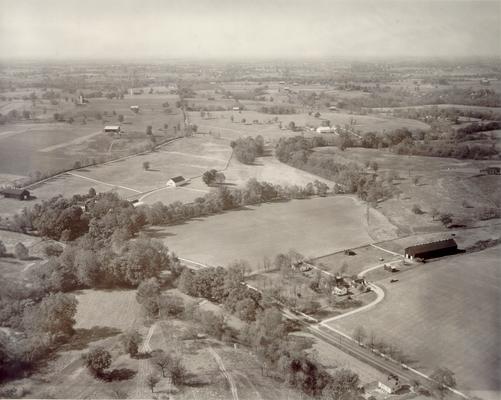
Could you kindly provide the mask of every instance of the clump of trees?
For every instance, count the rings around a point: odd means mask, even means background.
[[[4,335],[0,335],[0,377],[15,377],[24,372],[31,370],[42,360],[47,358],[62,344],[68,341],[74,333],[74,329],[77,301],[74,295],[59,293],[53,293],[47,294],[37,289],[27,289],[23,286],[10,283],[2,287],[0,301],[0,325],[14,329],[21,333],[20,337],[14,339]]]
[[[191,296],[198,297],[203,297],[211,301],[222,304],[229,312],[234,313],[245,321],[253,321],[257,311],[260,307],[261,296],[259,292],[249,288],[243,284],[245,274],[248,268],[245,262],[240,261],[232,263],[227,269],[221,267],[215,268],[208,268],[195,271],[188,269],[184,269],[181,274],[178,281],[178,289]]]
[[[345,193],[355,193],[363,200],[374,203],[383,199],[390,197],[392,193],[392,187],[386,181],[374,174],[369,174],[361,167],[357,164],[353,163],[337,163],[333,157],[326,157],[313,151],[314,147],[320,147],[332,144],[328,139],[319,136],[311,138],[305,138],[300,136],[289,138],[281,138],[277,144],[275,154],[280,161],[318,175],[336,182],[335,191]],[[325,189],[319,189],[321,184],[317,182],[317,194],[321,195],[325,195]]]
[[[225,176],[223,172],[219,172],[214,169],[212,169],[207,171],[202,175],[202,179],[206,185],[210,186],[214,184],[220,184],[224,183],[225,179]]]
[[[231,146],[233,150],[235,157],[241,162],[245,164],[252,164],[255,160],[255,158],[263,155],[264,151],[264,141],[263,136],[259,135],[255,138],[249,137],[244,138],[240,138],[235,141],[231,141]]]

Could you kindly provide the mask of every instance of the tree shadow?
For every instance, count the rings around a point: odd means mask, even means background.
[[[195,388],[207,386],[212,384],[211,380],[207,377],[201,377],[191,373],[188,373],[184,380],[183,385],[190,387],[194,387]]]
[[[87,348],[90,343],[108,338],[116,335],[121,333],[121,330],[116,328],[95,326],[90,329],[76,329],[75,332],[71,338],[70,341],[64,344],[59,349],[63,351],[76,350],[83,350]]]
[[[137,373],[137,371],[132,370],[128,368],[117,368],[119,369],[115,369],[108,371],[102,372],[99,376],[99,378],[107,382],[120,381],[128,380],[134,377]]]

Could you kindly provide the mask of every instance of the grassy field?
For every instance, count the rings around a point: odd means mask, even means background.
[[[349,275],[357,274],[368,268],[382,263],[383,262],[389,262],[400,258],[371,246],[365,246],[361,247],[350,249],[355,253],[352,255],[346,255],[343,251],[315,259],[315,264],[323,269],[332,273],[341,272],[342,266],[346,267],[345,273]]]
[[[300,133],[285,129],[292,120],[298,126],[310,126],[315,128],[321,125],[321,119],[329,120],[333,126],[349,124],[352,119],[356,120],[353,128],[362,132],[382,132],[404,127],[413,130],[428,130],[429,126],[419,121],[389,117],[356,115],[340,112],[328,112],[322,113],[320,118],[316,118],[305,113],[282,115],[266,114],[250,110],[242,111],[225,111],[211,112],[212,118],[208,119],[200,117],[199,113],[195,112],[189,113],[191,121],[197,124],[200,131],[208,133],[210,132],[218,134],[222,137],[233,140],[239,137],[248,135],[253,136],[261,135],[267,140],[275,140],[283,136],[293,136]],[[276,116],[284,129],[279,129],[279,122],[272,122]],[[252,124],[255,119],[260,124]],[[233,115],[234,122],[230,121]],[[244,118],[246,123],[241,122]]]
[[[208,137],[198,136],[174,141],[150,153],[91,167],[84,168],[72,171],[48,180],[41,184],[29,188],[36,199],[29,201],[21,201],[14,199],[0,198],[0,215],[7,215],[17,212],[26,206],[32,206],[35,202],[47,199],[60,194],[67,197],[77,194],[87,193],[92,186],[97,192],[114,191],[125,198],[134,199],[144,198],[144,202],[151,204],[157,201],[168,203],[175,201],[190,202],[207,192],[209,188],[199,179],[195,179],[208,169],[223,169],[231,155],[231,149],[225,141]],[[188,178],[195,178],[191,183],[182,188],[168,189],[164,187],[169,178],[178,175],[182,175]],[[143,162],[150,162],[150,169],[144,171]],[[159,188],[163,189],[150,194],[149,192]]]
[[[496,207],[499,193],[499,177],[481,175],[479,170],[493,163],[488,161],[462,160],[447,158],[397,155],[388,152],[371,149],[354,148],[348,149],[343,152],[333,147],[324,147],[316,150],[324,157],[334,158],[336,162],[344,163],[355,162],[362,166],[368,161],[376,161],[379,167],[378,174],[383,175],[391,171],[395,172],[398,177],[394,182],[394,186],[400,190],[401,194],[379,204],[377,208],[405,233],[424,232],[437,229],[441,224],[430,217],[430,212],[434,207],[440,212],[448,212],[460,217],[475,217],[478,209],[484,207]],[[424,213],[419,215],[411,211],[414,204],[418,205]],[[416,177],[419,183],[413,182]]]
[[[501,344],[498,333],[501,326],[499,315],[499,306],[501,299],[501,277],[498,260],[501,255],[501,247],[498,246],[481,252],[451,257],[422,265],[399,275],[399,282],[390,285],[385,282],[378,282],[385,288],[386,296],[384,301],[371,311],[358,314],[333,322],[333,326],[351,334],[357,326],[363,325],[368,331],[374,331],[377,336],[396,345],[415,360],[415,366],[426,372],[431,372],[436,366],[445,366],[456,372],[459,388],[472,391],[484,398],[493,398],[493,391],[501,391],[501,381],[499,377],[499,357],[497,351]]]
[[[364,206],[354,198],[346,196],[336,196],[265,204],[255,207],[249,207],[236,211],[232,211],[179,225],[155,228],[149,232],[156,237],[163,238],[166,245],[181,257],[212,265],[225,265],[236,259],[248,260],[254,268],[259,268],[265,256],[273,259],[279,252],[286,252],[292,248],[307,256],[313,257],[372,242],[367,230]],[[197,231],[196,240],[192,234],[194,227]]]
[[[45,101],[40,101],[34,106],[23,107],[32,113],[36,120],[27,120],[19,123],[2,125],[0,129],[0,174],[25,176],[34,171],[48,171],[72,167],[76,160],[88,157],[98,157],[104,155],[122,156],[129,148],[147,143],[148,139],[145,134],[147,125],[152,125],[154,134],[159,140],[166,136],[174,136],[174,125],[184,123],[180,110],[175,108],[176,95],[142,95],[140,96],[127,96],[124,100],[92,99],[86,106],[78,107],[72,103],[62,101],[56,106],[51,106]],[[120,124],[124,133],[120,139],[102,134],[103,126],[109,124]],[[55,112],[64,113],[67,119],[73,117],[75,123],[61,122],[55,123],[50,120]],[[166,100],[170,104],[172,112],[167,114],[162,106]],[[137,115],[129,109],[130,105],[140,105],[140,111]],[[117,118],[120,114],[124,115],[124,120],[121,124]],[[164,131],[164,124],[168,124],[168,129]],[[7,110],[8,103],[1,105]],[[101,115],[102,119],[98,119],[97,114]],[[43,115],[42,108],[46,109]],[[16,108],[20,107],[16,102]]]

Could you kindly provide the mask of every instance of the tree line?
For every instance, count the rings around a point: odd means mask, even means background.
[[[392,193],[391,185],[375,174],[371,174],[355,163],[340,163],[335,161],[332,156],[326,157],[313,151],[314,147],[330,146],[330,140],[320,136],[316,136],[312,138],[305,138],[301,136],[296,136],[291,138],[281,138],[278,142],[275,151],[276,156],[280,161],[300,169],[302,169],[325,178],[335,181],[334,191],[341,193],[354,193],[363,200],[374,202],[390,197]]]

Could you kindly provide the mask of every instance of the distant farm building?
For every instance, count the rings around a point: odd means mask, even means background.
[[[336,128],[332,127],[325,126],[321,126],[316,129],[316,132],[321,134],[336,133]]]
[[[455,254],[458,252],[458,248],[457,244],[454,239],[450,238],[450,239],[441,240],[423,244],[407,247],[405,250],[405,258],[412,260],[418,258],[423,260]]]
[[[26,200],[30,199],[30,193],[29,191],[25,189],[6,188],[4,189],[0,189],[0,194],[1,194],[6,198],[14,198],[20,200]]]
[[[121,133],[121,129],[119,125],[110,125],[104,127],[104,132],[106,133],[119,134]]]
[[[140,112],[139,111],[139,106],[137,105],[133,105],[131,106],[130,107],[131,111],[135,112],[136,113]]]
[[[501,167],[491,166],[490,166],[482,170],[481,171],[481,172],[485,172],[489,175],[501,175]]]
[[[336,111],[339,109],[335,106],[330,106],[329,109],[331,111]]]
[[[169,187],[178,187],[184,185],[188,183],[188,180],[186,179],[182,176],[175,176],[177,177],[173,177],[167,181],[166,186]]]
[[[238,106],[236,106],[231,109],[234,111],[240,111],[240,107]]]

